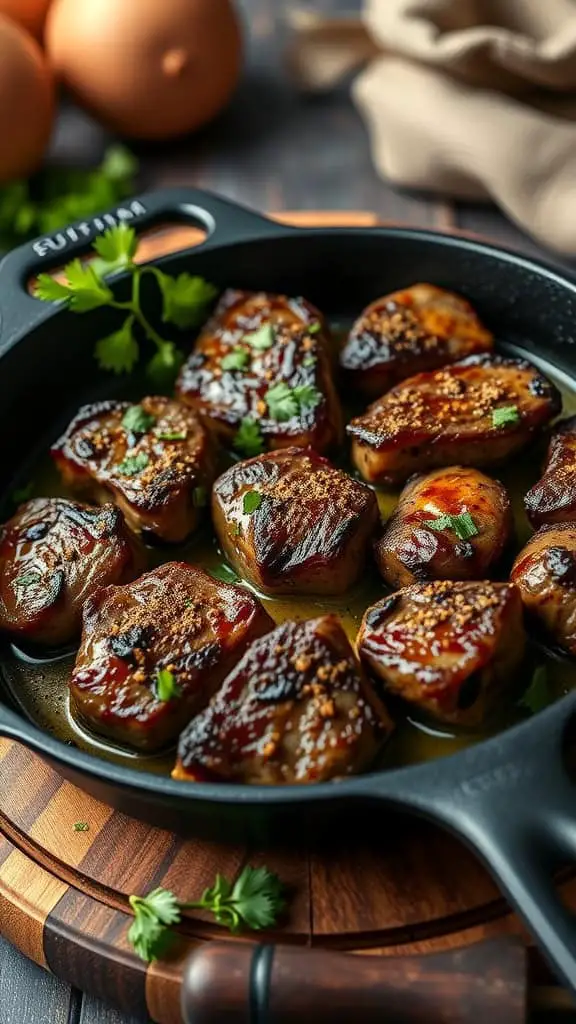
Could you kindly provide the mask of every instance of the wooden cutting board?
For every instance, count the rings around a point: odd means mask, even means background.
[[[523,934],[518,920],[508,912],[493,883],[472,855],[448,835],[420,822],[378,822],[386,839],[365,846],[346,842],[324,854],[308,848],[304,835],[301,850],[283,853],[183,840],[170,833],[144,825],[110,809],[63,780],[34,755],[16,743],[0,740],[0,931],[29,957],[64,979],[129,1013],[167,1024],[180,1024],[179,990],[182,967],[187,956],[200,942],[229,935],[200,913],[186,918],[168,958],[148,967],[135,956],[125,937],[131,921],[127,896],[161,886],[174,890],[180,899],[194,899],[213,881],[217,871],[233,878],[246,863],[264,864],[278,873],[291,890],[289,914],[273,937],[276,941],[327,946],[383,955],[443,950],[502,933]],[[201,241],[202,232],[181,225],[154,229],[142,241],[138,259],[150,259]],[[277,218],[304,226],[373,226],[379,222],[371,212],[281,214]],[[564,886],[565,897],[576,907],[576,878]],[[87,822],[88,831],[74,831],[75,822]],[[536,971],[546,979],[545,967],[535,958]]]

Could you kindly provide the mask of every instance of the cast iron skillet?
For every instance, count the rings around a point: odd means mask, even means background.
[[[576,700],[574,692],[528,721],[460,753],[429,763],[309,787],[273,787],[190,784],[118,766],[67,746],[0,702],[0,734],[27,744],[75,784],[126,813],[182,833],[265,843],[328,829],[330,823],[350,830],[351,815],[365,828],[387,830],[391,811],[408,811],[433,820],[459,836],[479,854],[549,956],[559,975],[576,991],[576,923],[555,894],[550,874],[576,853],[576,795],[567,766]],[[478,242],[415,229],[299,229],[282,226],[217,197],[191,188],[146,194],[112,215],[127,216],[141,228],[168,221],[192,221],[208,229],[204,245],[159,261],[171,273],[187,269],[219,285],[303,294],[331,316],[353,315],[376,296],[422,279],[465,294],[500,338],[520,345],[576,377],[576,284],[547,265]],[[80,318],[31,298],[24,286],[32,274],[84,253],[93,237],[107,226],[105,217],[22,247],[5,258],[0,267],[0,422],[2,487],[8,487],[22,460],[48,433],[52,437],[102,376],[102,387],[111,385],[95,368],[91,342],[117,325],[104,310]]]

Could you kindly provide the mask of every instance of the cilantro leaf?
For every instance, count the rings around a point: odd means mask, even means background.
[[[293,418],[302,410],[316,406],[321,400],[322,394],[311,384],[301,385],[291,388],[284,382],[280,382],[266,392],[264,397],[271,417],[279,422],[283,422]]]
[[[517,406],[513,405],[494,409],[492,413],[492,425],[496,428],[516,423],[520,420],[520,415]]]
[[[160,669],[157,674],[156,679],[156,698],[162,702],[167,702],[173,699],[180,697],[182,693],[181,687],[177,684],[173,673],[166,669]]]
[[[243,418],[233,441],[233,446],[234,450],[248,457],[252,457],[261,454],[264,450],[265,446],[260,427],[258,423],[250,418]]]
[[[217,289],[202,278],[183,272],[176,279],[154,268],[155,275],[161,290],[163,301],[163,321],[174,324],[181,329],[190,328],[200,323],[205,314],[207,305],[217,296]]]
[[[269,349],[273,346],[275,339],[275,333],[273,325],[268,321],[255,331],[244,336],[242,340],[250,345],[255,349],[261,351]]]
[[[239,348],[234,348],[232,351],[224,356],[221,361],[221,367],[225,370],[241,370],[246,367],[250,360],[249,354],[245,349]]]
[[[147,365],[147,373],[150,379],[159,387],[167,387],[172,384],[184,359],[183,353],[171,342],[163,342],[161,347],[152,358]]]
[[[104,262],[103,273],[109,273],[117,269],[126,268],[131,266],[138,247],[138,239],[134,229],[124,222],[117,226],[109,228],[104,234],[99,236],[94,240],[93,247]]]
[[[264,867],[256,868],[246,866],[235,883],[230,898],[234,902],[238,915],[249,928],[256,930],[270,927],[274,925],[280,912],[284,909],[283,885],[278,877]]]
[[[121,422],[125,430],[129,432],[143,434],[149,431],[156,421],[154,416],[146,412],[141,405],[132,405],[126,411]]]
[[[78,821],[73,824],[74,831],[79,832],[85,832],[89,831],[89,824],[86,822]]]
[[[314,334],[318,333],[321,329],[321,325],[319,321],[316,321],[309,325],[307,329],[309,334]]]
[[[65,275],[69,290],[69,300],[70,308],[78,312],[86,312],[110,304],[113,300],[113,295],[107,285],[99,278],[91,264],[83,264],[79,259],[75,259],[65,267]]]
[[[134,336],[134,316],[130,315],[120,329],[101,339],[95,345],[95,356],[101,368],[115,373],[130,372],[138,360],[139,354],[139,345]]]
[[[550,688],[547,669],[545,665],[540,665],[535,670],[531,682],[519,701],[518,705],[535,714],[547,707],[553,701],[553,695]]]
[[[49,274],[45,273],[40,273],[37,278],[34,294],[36,298],[46,302],[70,301],[72,293],[70,286],[60,282]]]
[[[468,510],[457,515],[444,514],[432,519],[423,521],[423,525],[435,531],[440,531],[446,529],[452,529],[460,540],[467,540],[476,535],[480,532]]]
[[[149,465],[149,458],[147,454],[143,452],[141,452],[133,456],[127,456],[117,467],[117,472],[123,475],[131,477],[136,475],[143,471]]]
[[[261,506],[263,498],[259,492],[251,490],[253,491],[246,491],[243,496],[243,512],[247,514],[251,514]]]
[[[144,897],[133,895],[129,896],[129,902],[134,912],[134,920],[128,932],[128,938],[138,956],[147,962],[157,959],[164,949],[170,934],[167,930],[169,926],[178,923],[181,919],[181,910],[176,896],[169,890],[159,888],[154,890]]]

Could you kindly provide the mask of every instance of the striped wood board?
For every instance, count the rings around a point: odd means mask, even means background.
[[[494,885],[472,855],[449,836],[419,822],[382,822],[386,840],[369,846],[344,846],[321,853],[307,847],[304,837],[300,851],[277,853],[185,840],[134,821],[100,803],[62,779],[34,755],[16,743],[0,740],[0,931],[26,954],[64,979],[134,1015],[167,1024],[180,1024],[179,985],[184,960],[199,942],[225,934],[203,914],[187,917],[166,960],[147,967],[133,953],[125,936],[130,923],[128,896],[161,885],[174,890],[180,899],[193,899],[212,882],[217,871],[232,877],[247,863],[264,863],[279,874],[292,891],[289,914],[273,938],[305,945],[322,945],[375,953],[424,952],[456,946],[505,932],[523,934],[518,921],[509,914]],[[181,226],[149,232],[141,247],[140,258],[149,259],[193,243],[203,236],[194,229]],[[283,214],[277,218],[301,225],[376,225],[377,217],[368,213]],[[565,884],[566,897],[576,906],[576,879]],[[75,832],[74,822],[88,822],[89,831]]]

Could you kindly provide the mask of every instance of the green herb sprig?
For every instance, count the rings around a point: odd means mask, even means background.
[[[174,674],[167,669],[160,669],[156,676],[156,696],[159,701],[166,703],[181,696],[182,692],[181,687],[177,684]]]
[[[520,419],[520,414],[516,405],[495,408],[492,413],[492,424],[494,427],[499,428],[517,423]]]
[[[480,531],[476,525],[469,511],[465,511],[457,515],[451,515],[447,514],[438,516],[437,518],[423,521],[423,525],[435,531],[441,531],[447,529],[452,529],[460,540],[467,540],[474,536],[478,535]]]
[[[259,424],[253,419],[246,417],[241,422],[241,424],[233,440],[233,449],[246,457],[253,457],[263,453],[265,447],[264,441]]]
[[[285,382],[280,382],[268,390],[264,396],[271,417],[280,422],[285,422],[296,416],[302,411],[309,408],[313,408],[321,401],[322,395],[313,385],[304,385],[289,387]]]
[[[65,282],[60,282],[47,273],[38,275],[35,294],[37,298],[49,302],[64,302],[72,312],[83,313],[105,306],[127,314],[119,329],[96,342],[95,355],[100,367],[118,374],[131,372],[140,357],[140,336],[144,337],[155,346],[156,352],[147,364],[147,372],[157,385],[164,385],[172,382],[182,362],[182,354],[173,341],[163,338],[145,314],[141,302],[141,285],[144,274],[154,275],[162,298],[162,320],[181,329],[191,328],[201,322],[209,304],[217,294],[217,289],[202,278],[183,273],[174,278],[152,265],[138,266],[134,261],[139,246],[135,229],[122,222],[94,240],[93,246],[98,258],[87,265],[76,259],[64,268]],[[106,279],[118,270],[130,274],[132,285],[130,298],[125,301],[116,299]]]
[[[218,873],[213,887],[206,889],[199,900],[190,902],[180,902],[172,891],[160,888],[155,889],[146,896],[130,895],[129,901],[134,913],[134,921],[128,930],[128,939],[138,956],[147,963],[156,960],[162,954],[173,935],[170,926],[181,922],[183,910],[206,910],[212,913],[216,921],[235,935],[244,929],[259,930],[272,927],[285,906],[282,883],[277,876],[264,867],[258,868],[246,866],[234,884]]]
[[[0,248],[9,249],[35,237],[52,233],[69,224],[98,214],[103,210],[111,208],[135,193],[138,162],[124,146],[113,146],[107,149],[100,167],[87,169],[83,168],[45,167],[30,179],[11,182],[0,188]]]

